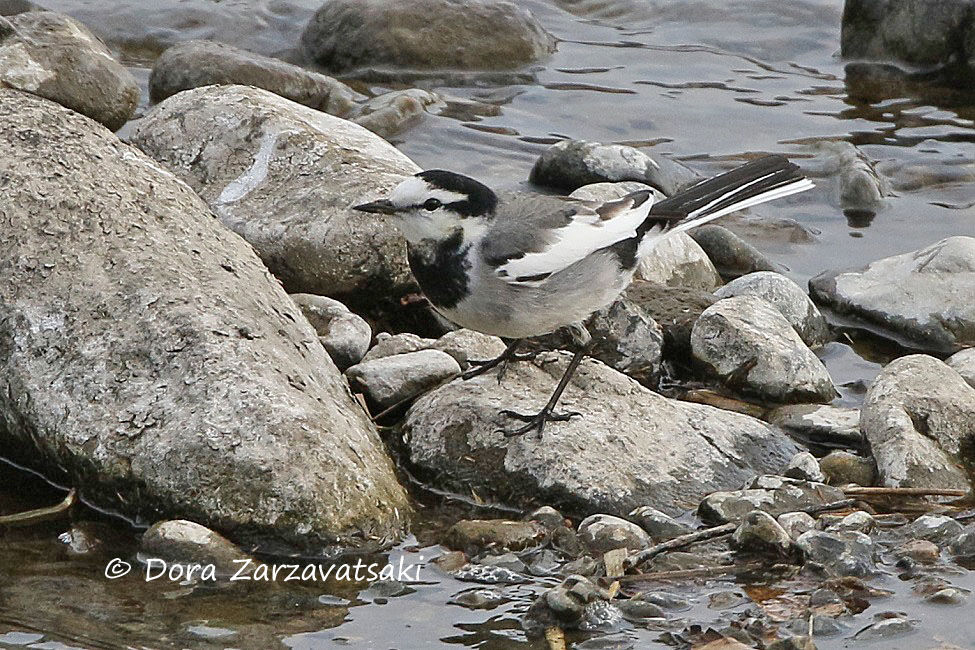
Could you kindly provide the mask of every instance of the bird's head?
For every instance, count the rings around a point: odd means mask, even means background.
[[[394,218],[397,226],[410,242],[418,242],[425,239],[439,240],[449,237],[459,229],[466,230],[473,226],[482,224],[493,216],[497,203],[497,196],[490,188],[475,180],[460,174],[439,170],[428,170],[406,179],[393,189],[388,198],[354,206],[359,211],[388,215]]]

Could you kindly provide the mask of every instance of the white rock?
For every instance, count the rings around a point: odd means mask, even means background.
[[[367,396],[382,409],[387,408],[406,400],[414,398],[446,379],[460,373],[460,368],[456,360],[444,352],[437,350],[422,350],[404,354],[400,354],[362,362],[349,368],[345,373],[351,383],[364,389]]]
[[[829,375],[822,363],[803,342],[779,311],[763,300],[753,296],[738,296],[720,300],[703,312],[692,329],[691,343],[694,356],[709,366],[725,383],[763,398],[779,402],[810,401],[826,402],[832,399],[836,392]]]
[[[775,307],[787,320],[808,346],[815,347],[825,344],[829,339],[829,330],[825,319],[813,302],[800,287],[784,275],[770,271],[760,271],[737,278],[714,292],[715,296],[722,298],[744,295],[752,295],[763,299]]]

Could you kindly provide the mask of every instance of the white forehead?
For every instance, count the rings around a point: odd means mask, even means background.
[[[430,198],[436,198],[443,204],[466,200],[468,196],[462,193],[453,192],[432,186],[422,178],[415,176],[402,181],[391,193],[389,199],[395,207],[405,207],[415,205],[420,205]]]

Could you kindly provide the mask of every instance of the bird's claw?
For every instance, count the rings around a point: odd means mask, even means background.
[[[514,430],[502,430],[503,435],[510,438],[522,435],[535,429],[540,438],[546,422],[550,421],[557,422],[561,422],[570,421],[572,417],[581,416],[581,413],[572,411],[568,412],[556,412],[546,408],[539,412],[534,414],[525,414],[506,409],[499,412],[503,415],[526,422],[526,425]]]
[[[534,359],[539,354],[537,352],[511,354],[504,358],[499,357],[494,359],[480,360],[469,359],[468,362],[471,367],[461,375],[462,380],[468,380],[485,373],[489,371],[495,367],[499,367],[497,379],[500,385],[507,371],[510,361],[529,361]]]

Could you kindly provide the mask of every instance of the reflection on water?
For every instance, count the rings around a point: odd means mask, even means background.
[[[703,174],[713,174],[757,151],[789,153],[816,178],[817,190],[757,210],[766,221],[746,220],[748,239],[801,283],[827,268],[851,266],[923,246],[950,235],[975,233],[972,184],[975,179],[975,83],[961,71],[899,71],[888,66],[845,63],[838,59],[841,0],[753,0],[745,2],[610,0],[527,0],[523,3],[561,40],[556,54],[541,66],[511,74],[454,74],[399,76],[373,71],[359,86],[375,92],[415,82],[459,99],[440,115],[428,117],[396,143],[421,166],[449,168],[506,188],[525,183],[532,163],[545,147],[563,137],[632,144],[681,159]],[[430,581],[406,596],[373,599],[360,593],[364,585],[199,586],[105,579],[101,573],[108,558],[132,556],[139,531],[80,508],[68,519],[22,529],[0,529],[0,646],[109,648],[124,644],[157,648],[293,647],[424,648],[451,645],[487,648],[544,648],[544,641],[528,641],[517,620],[538,587],[510,590],[494,609],[472,609],[446,604],[456,593],[472,588],[429,567]],[[214,38],[264,54],[289,58],[302,26],[322,0],[36,0],[40,5],[76,16],[109,42],[143,83],[152,60],[171,43],[192,38]],[[835,177],[823,165],[816,142],[841,139],[858,145],[890,181],[896,195],[877,213],[843,213]],[[906,584],[891,578],[880,581],[896,595],[864,613],[866,621],[876,611],[908,611],[923,623],[900,647],[929,647],[938,639],[971,648],[975,622],[948,607],[921,603]],[[900,352],[854,332],[821,353],[841,392],[840,405],[856,405],[883,362]],[[0,470],[0,514],[57,503],[64,494],[4,465]],[[74,522],[106,541],[79,555],[57,538]],[[703,587],[672,585],[698,600],[688,619],[712,620],[718,613],[707,609],[707,592],[734,588],[733,582]],[[421,531],[422,549],[405,543],[390,556],[432,554],[440,519],[432,516]],[[662,647],[659,631],[631,630],[621,633],[641,647]],[[818,648],[846,648],[857,626],[835,636],[817,638]],[[958,586],[975,588],[971,575],[951,577]]]

